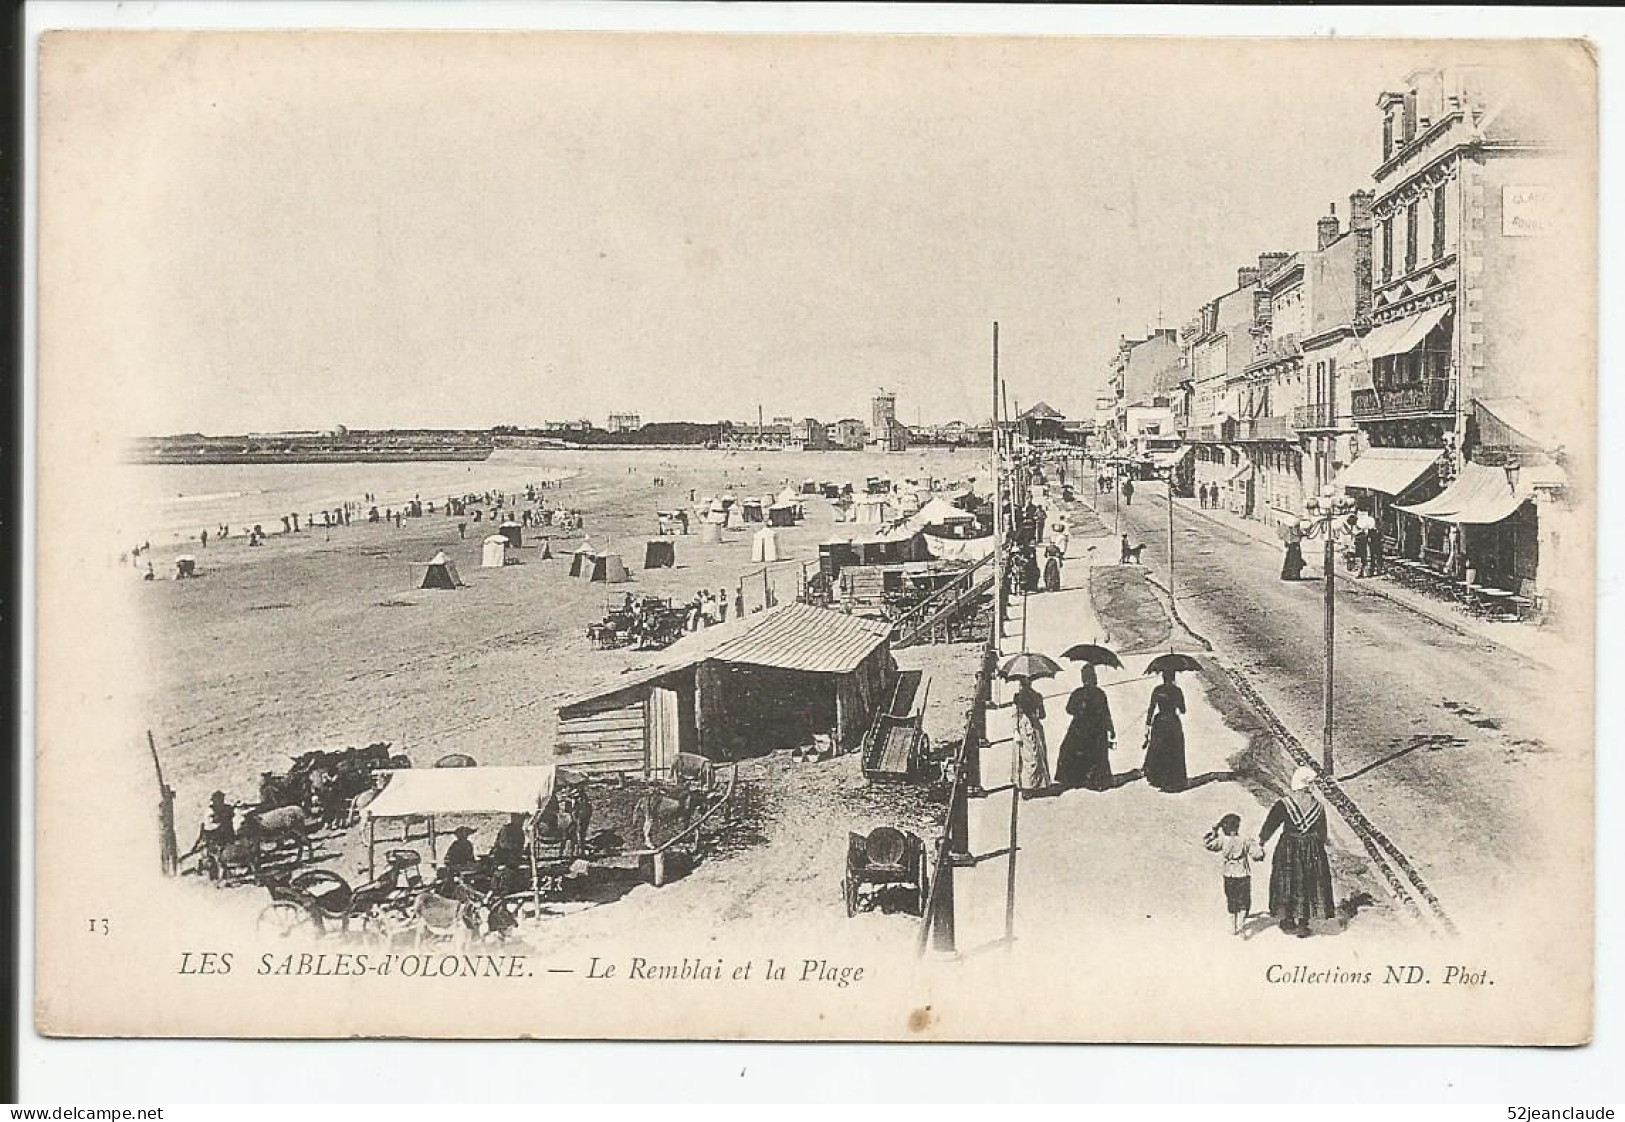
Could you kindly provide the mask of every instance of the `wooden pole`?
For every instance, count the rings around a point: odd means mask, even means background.
[[[174,812],[175,791],[166,784],[156,749],[154,736],[149,728],[146,735],[149,749],[155,769],[159,793],[160,859],[162,872],[168,876],[175,876],[179,870],[178,842],[175,831]]]
[[[996,647],[1003,637],[1005,593],[1007,576],[1004,559],[1004,515],[1000,418],[999,345],[999,325],[995,320],[993,324],[992,381],[993,396],[992,415],[992,466],[994,487],[995,587],[994,643]]]
[[[1333,730],[1335,626],[1335,551],[1333,519],[1329,513],[1326,517],[1323,569],[1324,597],[1324,673],[1323,696],[1323,770],[1326,778],[1335,776],[1334,765]]]

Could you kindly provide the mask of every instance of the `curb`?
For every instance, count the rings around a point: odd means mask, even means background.
[[[1358,588],[1467,639],[1490,643],[1513,656],[1549,669],[1557,669],[1551,663],[1537,655],[1508,644],[1493,635],[1480,633],[1443,613],[1430,610],[1392,592],[1381,585],[1352,577],[1334,569],[1335,579],[1351,588]],[[1199,507],[1184,507],[1179,508],[1196,515],[1214,525],[1233,528],[1261,544],[1278,545],[1262,528],[1262,523],[1257,531],[1250,525],[1238,525],[1215,517]]]

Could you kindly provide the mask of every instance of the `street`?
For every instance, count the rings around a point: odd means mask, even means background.
[[[1551,833],[1552,826],[1531,819],[1553,801],[1547,792],[1576,781],[1589,765],[1582,748],[1588,717],[1583,685],[1566,688],[1563,678],[1492,643],[1457,633],[1346,580],[1337,587],[1334,735],[1337,777],[1358,806],[1404,851],[1457,922],[1490,918],[1541,874],[1530,862],[1531,839]],[[1319,570],[1320,542],[1304,543],[1310,566],[1299,583],[1279,580],[1281,550],[1193,509],[1191,500],[1175,500],[1175,594],[1180,616],[1248,681],[1281,721],[1314,753],[1320,746],[1323,655],[1323,590]],[[1118,520],[1133,544],[1145,543],[1142,561],[1158,584],[1167,586],[1168,513],[1160,484],[1145,483],[1131,504],[1119,507],[1120,496],[1087,495],[1109,530]]]

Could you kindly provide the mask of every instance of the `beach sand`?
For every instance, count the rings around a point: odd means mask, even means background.
[[[622,552],[634,580],[613,586],[571,580],[568,555],[582,537],[552,538],[553,561],[540,561],[540,532],[527,527],[518,565],[482,570],[478,552],[493,523],[469,521],[467,539],[445,515],[281,536],[251,550],[241,538],[190,549],[204,574],[197,580],[130,581],[141,604],[157,672],[142,698],[169,784],[177,790],[177,830],[186,849],[212,789],[252,802],[262,770],[283,770],[299,752],[387,741],[421,768],[450,753],[467,753],[485,766],[549,762],[557,703],[648,655],[591,648],[585,630],[628,591],[686,600],[701,588],[730,588],[752,570],[750,529],[729,531],[723,544],[701,544],[697,532],[676,537],[677,568],[643,571],[643,545],[655,535],[655,510],[687,506],[688,492],[760,496],[807,478],[849,481],[870,475],[913,476],[923,468],[940,479],[986,472],[985,458],[959,454],[591,452],[579,454],[579,476],[543,493],[548,506],[581,509],[592,546]],[[845,920],[838,893],[847,832],[889,823],[931,832],[942,811],[917,791],[866,785],[855,754],[816,764],[793,763],[781,753],[744,765],[745,839],[660,894],[664,909],[782,926],[810,913]],[[900,665],[925,669],[933,676],[926,730],[937,741],[961,736],[979,654],[976,644],[897,651]],[[829,502],[807,495],[803,522],[780,531],[781,558],[816,565],[818,542],[855,529],[835,522]],[[454,591],[416,590],[413,567],[439,550],[455,560],[468,587]],[[354,837],[331,842],[335,870],[355,881],[363,863]],[[587,932],[626,909],[608,908],[564,927]],[[153,550],[159,576],[173,572],[173,550]]]

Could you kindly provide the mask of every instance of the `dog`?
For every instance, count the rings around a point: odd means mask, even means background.
[[[1145,543],[1131,547],[1127,535],[1122,535],[1121,542],[1120,564],[1126,565],[1131,564],[1138,565],[1142,564],[1141,554],[1145,547]]]

